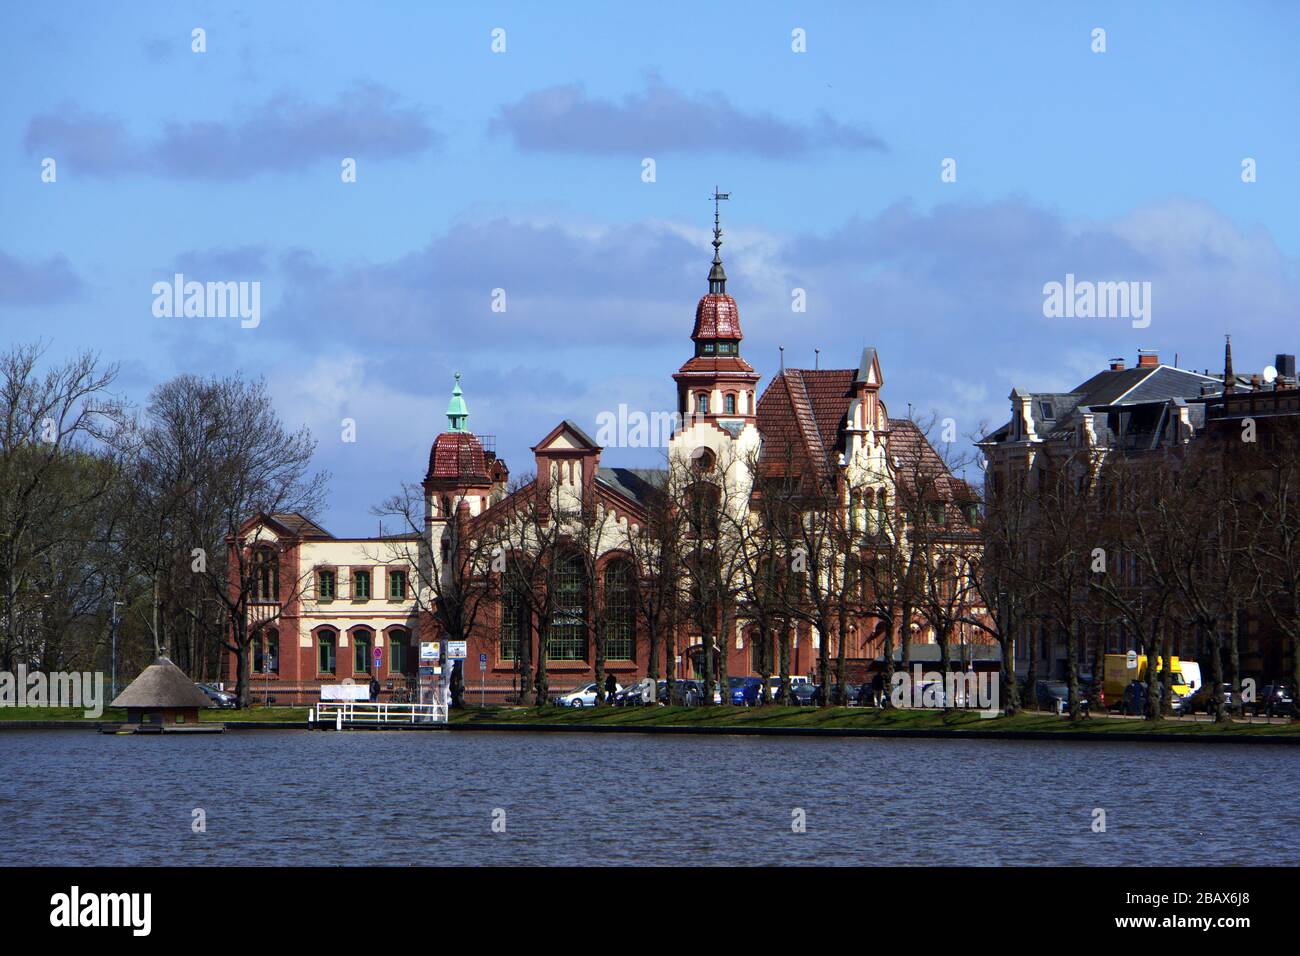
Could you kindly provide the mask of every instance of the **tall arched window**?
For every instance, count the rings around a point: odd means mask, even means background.
[[[736,414],[736,397],[734,393],[729,393],[724,396],[724,414]]]
[[[501,615],[499,633],[499,659],[503,661],[513,661],[518,659],[520,640],[528,638],[528,629],[527,606],[515,584],[507,582],[501,598]]]
[[[625,559],[617,559],[607,564],[604,573],[604,594],[606,625],[606,658],[612,660],[633,660],[635,630],[634,621],[634,593],[635,579],[631,562]]]
[[[336,669],[337,632],[327,628],[317,632],[318,661],[318,674],[334,676]]]
[[[370,658],[373,639],[372,633],[368,629],[358,628],[352,634],[352,638],[354,650],[354,674],[364,674],[370,672],[371,662]]]
[[[389,667],[390,673],[406,673],[411,670],[411,657],[409,643],[409,632],[401,628],[396,628],[388,631],[389,658]]]
[[[697,395],[696,409],[699,414],[705,415],[709,414],[709,394],[702,392]]]
[[[581,555],[573,554],[560,559],[553,578],[552,613],[547,633],[547,658],[553,660],[585,660],[587,650],[586,601],[585,574]]]
[[[272,548],[265,546],[257,548],[253,555],[253,600],[257,603],[277,603],[279,599],[278,561]]]

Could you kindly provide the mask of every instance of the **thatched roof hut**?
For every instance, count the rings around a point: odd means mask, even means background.
[[[196,686],[185,673],[165,656],[160,656],[149,666],[111,702],[110,706],[127,708],[129,723],[161,723],[165,724],[197,722],[199,709],[213,706],[207,695]]]

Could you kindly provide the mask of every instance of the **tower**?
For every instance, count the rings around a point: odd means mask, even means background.
[[[740,348],[743,337],[737,304],[726,291],[726,275],[721,256],[720,201],[730,198],[715,188],[714,254],[708,276],[708,290],[698,302],[691,336],[694,352],[673,377],[677,387],[677,411],[683,423],[670,442],[670,456],[688,456],[697,459],[707,451],[716,458],[738,458],[759,442],[755,421],[757,372],[741,357]]]

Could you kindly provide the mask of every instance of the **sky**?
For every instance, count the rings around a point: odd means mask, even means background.
[[[742,353],[768,383],[784,348],[787,367],[856,367],[863,346],[879,349],[890,413],[952,418],[963,440],[1006,421],[1010,389],[1067,391],[1119,355],[1132,365],[1141,347],[1188,368],[1221,369],[1225,333],[1238,371],[1263,370],[1279,352],[1299,352],[1300,166],[1300,3],[945,3],[314,3],[4,3],[0,16],[0,347],[41,340],[52,362],[87,348],[121,367],[116,389],[140,405],[158,384],[179,373],[265,377],[282,420],[311,428],[332,484],[322,524],[337,535],[375,533],[371,506],[423,475],[458,371],[475,433],[491,436],[516,477],[532,470],[531,446],[566,417],[595,434],[601,413],[670,411],[676,400],[671,374],[690,356],[694,306],[707,287],[715,185],[723,191],[723,257],[745,334]],[[1149,283],[1150,320],[1046,316],[1044,285],[1076,281]],[[260,319],[156,315],[155,282],[258,282]],[[602,465],[654,465],[663,449],[607,447]]]

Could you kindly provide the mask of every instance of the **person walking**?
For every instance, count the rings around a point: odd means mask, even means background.
[[[373,702],[379,702],[380,685],[377,677],[372,676],[369,687],[370,699]]]
[[[618,685],[612,673],[606,675],[605,686],[605,690],[606,702],[612,702],[614,696],[617,691]]]

